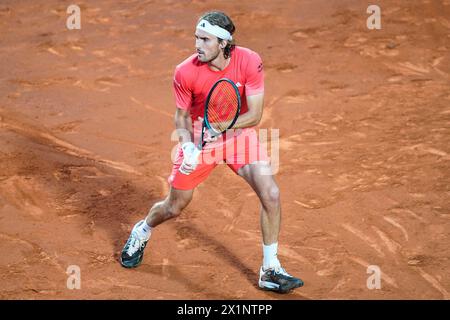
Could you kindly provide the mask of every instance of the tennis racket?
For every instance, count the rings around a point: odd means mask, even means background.
[[[201,137],[200,141],[192,153],[192,157],[197,160],[206,142],[205,135],[207,129],[212,137],[216,137],[226,132],[227,130],[232,128],[238,118],[241,106],[241,97],[238,89],[234,82],[226,78],[222,78],[213,85],[209,92],[205,103],[204,116],[202,124]],[[180,172],[186,174],[186,173],[180,168]]]

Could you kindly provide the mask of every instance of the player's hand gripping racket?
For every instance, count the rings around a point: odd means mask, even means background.
[[[205,105],[204,113],[204,117],[202,125],[201,138],[199,143],[190,156],[190,163],[197,163],[200,154],[207,141],[205,141],[206,136],[205,134],[207,129],[209,131],[210,139],[216,137],[226,132],[226,130],[231,129],[238,118],[241,106],[241,100],[238,88],[232,81],[226,78],[222,78],[213,85],[208,94]],[[189,174],[189,172],[184,171],[182,165],[179,170],[182,174]]]

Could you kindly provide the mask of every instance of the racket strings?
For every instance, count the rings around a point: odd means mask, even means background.
[[[209,101],[208,106],[207,113],[208,121],[213,129],[218,132],[223,132],[228,129],[235,117],[238,109],[238,98],[235,90],[231,84],[227,82],[221,82],[214,90]]]

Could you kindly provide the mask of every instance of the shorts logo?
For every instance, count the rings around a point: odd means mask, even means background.
[[[237,81],[236,86],[237,87],[241,87],[242,86],[239,81],[238,83]]]

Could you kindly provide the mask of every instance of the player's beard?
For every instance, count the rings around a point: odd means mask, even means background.
[[[217,50],[217,52],[215,52],[211,58],[207,59],[201,60],[202,62],[209,63],[216,59],[219,55],[220,53],[221,55],[221,51],[219,47]],[[206,59],[206,54],[205,57]]]

